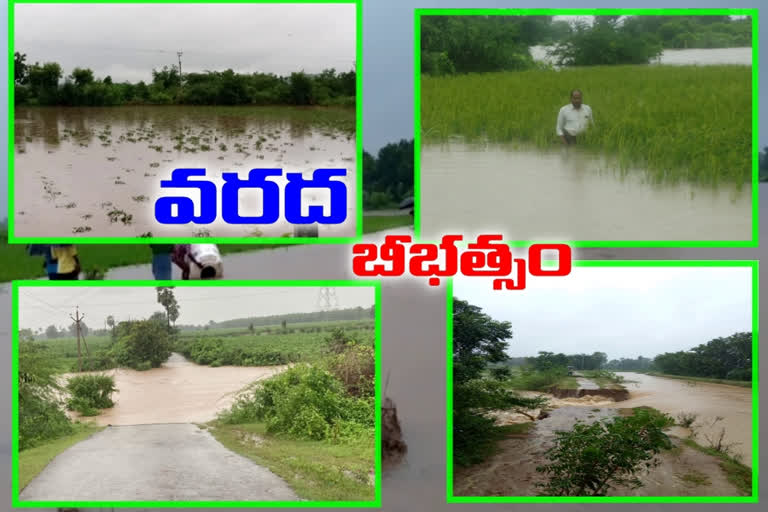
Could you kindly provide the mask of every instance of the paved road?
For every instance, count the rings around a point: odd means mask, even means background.
[[[21,493],[20,500],[95,501],[249,501],[300,500],[284,481],[266,469],[228,450],[205,431],[191,424],[160,424],[110,427],[75,445],[56,457]]]

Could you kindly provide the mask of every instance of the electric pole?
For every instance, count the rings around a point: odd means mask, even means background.
[[[182,68],[181,59],[183,52],[178,51],[177,53],[179,64],[179,72],[180,84],[181,86],[182,76]]]
[[[81,330],[80,323],[84,317],[84,315],[80,316],[79,311],[77,306],[76,309],[76,314],[74,318],[70,315],[70,318],[75,322],[76,328],[77,343],[78,353],[78,366],[79,372],[82,372],[81,347],[80,348]]]

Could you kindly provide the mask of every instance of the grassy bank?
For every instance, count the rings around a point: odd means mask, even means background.
[[[371,455],[374,451],[374,437],[362,439],[355,443],[333,444],[324,441],[302,440],[268,434],[264,425],[260,423],[229,425],[213,422],[210,431],[225,447],[262,465],[286,481],[299,497],[309,500],[374,500],[374,489],[371,473],[374,469]]]
[[[687,439],[683,441],[685,445],[718,459],[720,467],[724,472],[729,482],[735,486],[745,495],[751,495],[752,491],[752,470],[735,459],[719,451],[699,445],[691,439]]]
[[[19,480],[20,490],[23,490],[30,481],[34,478],[58,455],[70,447],[86,439],[95,433],[101,431],[104,427],[95,426],[91,424],[76,423],[75,430],[72,434],[23,451],[19,451]]]
[[[602,389],[626,389],[621,383],[625,382],[623,377],[619,376],[612,372],[604,370],[585,370],[580,372],[584,377],[594,382]]]
[[[148,247],[140,245],[102,245],[80,244],[78,249],[84,269],[100,269],[104,271],[115,267],[131,265],[147,264],[151,263],[151,252]],[[6,282],[16,279],[31,279],[45,276],[41,258],[28,256],[24,245],[7,245],[7,234],[3,232],[0,247],[0,282]],[[413,225],[413,218],[409,215],[388,217],[364,217],[363,233],[370,233],[401,226]],[[222,255],[283,247],[287,245],[222,244],[218,246]]]
[[[666,374],[655,372],[640,372],[651,376],[697,382],[721,384],[748,388],[752,387],[752,381],[743,381],[720,379],[700,377],[692,377]]]
[[[742,184],[750,182],[752,169],[751,90],[751,66],[659,66],[655,65],[568,68],[557,71],[540,70],[439,77],[421,76],[421,118],[422,136],[425,143],[446,141],[449,137],[459,135],[470,141],[487,141],[501,143],[526,143],[541,149],[553,148],[561,144],[554,131],[559,108],[567,103],[571,88],[578,87],[584,92],[584,103],[593,108],[596,126],[583,140],[583,147],[617,157],[622,168],[633,167],[646,168],[658,182],[685,179],[714,185],[723,182]]]

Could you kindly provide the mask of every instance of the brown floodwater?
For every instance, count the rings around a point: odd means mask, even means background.
[[[725,429],[725,443],[737,443],[732,448],[734,453],[741,456],[743,465],[752,467],[752,389],[728,385],[664,378],[629,372],[616,372],[628,381],[636,381],[624,384],[630,392],[629,400],[614,403],[616,408],[649,406],[669,414],[674,418],[681,412],[698,414],[698,418],[694,425],[699,434],[697,440],[700,445],[708,446],[706,435],[713,438]],[[717,417],[723,418],[712,426]]]
[[[229,407],[241,390],[253,382],[267,378],[283,370],[287,366],[257,367],[245,367],[233,366],[211,367],[196,365],[175,352],[162,367],[144,371],[117,369],[101,372],[114,376],[117,392],[113,395],[114,407],[103,411],[99,416],[91,418],[100,425],[129,425],[175,423],[202,423],[215,419],[217,413]],[[65,379],[73,374],[64,374]]]
[[[169,179],[171,170],[180,167],[207,168],[206,176],[221,186],[223,172],[238,172],[242,180],[252,168],[283,168],[283,177],[269,178],[283,188],[288,172],[299,172],[308,178],[316,168],[345,168],[348,175],[342,180],[347,186],[347,221],[337,226],[319,226],[319,236],[349,237],[355,234],[356,149],[353,111],[345,109],[234,107],[171,107],[58,108],[17,108],[15,112],[14,153],[14,223],[16,236],[84,236],[136,237],[149,232],[156,236],[280,237],[295,230],[285,219],[282,206],[279,221],[272,225],[227,225],[219,218],[211,225],[161,225],[154,219],[154,202],[160,195],[160,181]],[[256,189],[239,193],[239,212],[243,217],[262,214],[262,191]],[[310,189],[303,192],[303,214],[307,213],[310,204],[323,206],[327,215],[329,208],[329,190]],[[192,189],[166,189],[165,193],[199,200],[200,194]]]
[[[490,232],[503,234],[511,240],[749,240],[752,232],[752,191],[750,183],[740,187],[721,185],[717,188],[684,184],[653,184],[642,169],[630,169],[625,173],[619,173],[610,161],[577,148],[563,147],[547,152],[497,144],[480,145],[456,143],[424,146],[421,151],[421,172],[422,194],[420,208],[422,237],[427,240],[439,240],[443,234],[460,232],[473,236]]]

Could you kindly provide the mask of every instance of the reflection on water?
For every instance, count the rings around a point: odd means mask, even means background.
[[[278,236],[294,232],[281,211],[280,221],[272,226],[243,225],[231,227],[219,219],[204,230],[196,226],[159,226],[154,219],[154,202],[159,196],[160,180],[169,178],[172,170],[178,167],[206,168],[208,176],[221,183],[222,172],[239,172],[242,178],[252,168],[283,168],[283,177],[271,179],[284,187],[287,172],[301,172],[308,178],[316,168],[346,168],[348,190],[355,190],[355,155],[354,114],[345,110],[241,107],[115,107],[111,108],[18,108],[15,113],[14,146],[15,233],[20,236],[96,236],[129,237],[151,232],[154,236],[192,236],[208,232],[214,236]],[[353,236],[356,201],[354,193],[348,193],[347,203],[348,219],[343,225],[320,227],[320,236]],[[262,213],[261,190],[240,193],[240,215],[256,216]],[[329,192],[318,189],[304,192],[304,200],[329,208]],[[170,192],[199,200],[199,192],[176,189]]]
[[[162,367],[144,371],[125,369],[116,369],[105,372],[114,377],[117,391],[113,396],[115,407],[103,411],[100,415],[93,418],[99,425],[130,425],[176,423],[203,423],[215,419],[217,413],[229,407],[238,392],[250,383],[270,377],[285,368],[284,366],[262,367],[246,367],[234,366],[210,367],[198,365],[187,360],[179,354],[174,353]]]
[[[424,146],[421,151],[421,206],[422,238],[437,241],[443,234],[458,232],[474,235],[491,231],[501,233],[511,240],[745,240],[751,239],[752,195],[749,183],[740,189],[723,185],[716,189],[685,184],[652,184],[641,170],[632,169],[625,175],[619,174],[609,161],[576,148],[562,147],[550,153],[521,149],[506,145],[473,145],[455,144]]]

